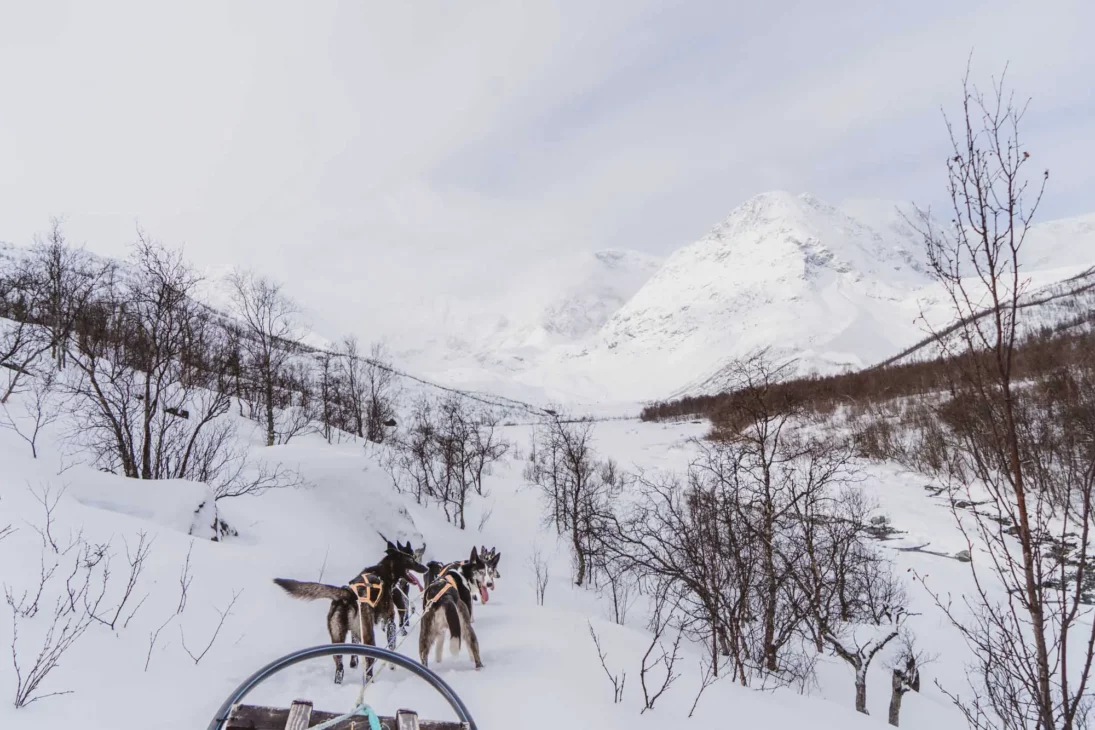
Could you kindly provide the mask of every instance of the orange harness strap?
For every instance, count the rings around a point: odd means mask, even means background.
[[[437,594],[430,600],[431,604],[437,602],[444,594],[450,590],[456,590],[456,582],[453,576],[443,573],[437,578],[445,583],[445,584]]]
[[[359,603],[367,605],[375,609],[382,597],[384,585],[382,580],[379,576],[363,573],[358,579],[348,585],[354,592],[358,599]]]

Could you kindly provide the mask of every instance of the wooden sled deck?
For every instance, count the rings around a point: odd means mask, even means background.
[[[233,706],[224,730],[304,730],[340,716],[344,713],[325,712],[313,709],[312,702],[305,700],[295,700],[289,709],[239,704]],[[401,708],[394,717],[378,715],[382,730],[467,730],[468,724],[456,721],[442,721],[420,720],[415,712]],[[369,720],[361,715],[346,718],[329,728],[329,730],[369,730]]]

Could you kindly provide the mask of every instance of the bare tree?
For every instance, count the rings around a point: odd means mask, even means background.
[[[541,550],[536,548],[529,560],[533,572],[535,593],[537,605],[542,606],[544,605],[546,590],[550,577],[549,567],[547,563],[544,559]]]
[[[366,439],[378,444],[384,441],[388,424],[394,419],[397,394],[395,374],[389,363],[388,351],[382,343],[374,343],[371,348],[369,357],[365,362],[364,375]],[[492,430],[496,423],[491,423]]]
[[[943,595],[936,598],[973,651],[975,671],[968,673],[973,696],[965,700],[949,692],[972,726],[1052,729],[1085,727],[1091,711],[1089,683],[1095,650],[1095,628],[1086,617],[1085,581],[1090,581],[1090,529],[1095,520],[1095,474],[1090,426],[1095,410],[1091,366],[1082,360],[1077,369],[1057,368],[1046,383],[1056,395],[1046,399],[1044,387],[1021,385],[1014,367],[1023,301],[1028,282],[1021,275],[1023,245],[1048,180],[1048,171],[1030,177],[1026,169],[1032,159],[1019,134],[1028,103],[1017,101],[1001,76],[987,96],[970,84],[968,69],[963,84],[963,116],[956,125],[947,120],[952,148],[947,164],[953,221],[946,227],[937,227],[925,211],[919,220],[932,272],[948,296],[959,325],[937,339],[951,365],[948,371],[953,398],[938,410],[951,429],[956,453],[952,474],[964,473],[974,478],[951,480],[952,505],[961,497],[981,505],[971,515],[955,513],[956,522],[967,538],[974,589],[965,599],[969,615],[959,615]],[[1047,541],[1064,547],[1059,550],[1045,549]],[[996,585],[1003,584],[1003,598],[998,597]]]
[[[737,541],[739,531],[732,528],[727,519],[736,513],[724,507],[726,496],[715,487],[704,482],[701,474],[693,470],[686,485],[675,475],[635,475],[632,504],[626,513],[614,519],[608,544],[613,562],[656,590],[667,592],[672,596],[683,628],[691,639],[708,648],[712,670],[717,672],[725,656],[730,658],[735,677],[745,684],[749,663],[746,648],[750,593],[756,561],[748,543]]]
[[[71,693],[71,691],[38,692],[44,681],[59,665],[63,657],[79,640],[91,625],[93,620],[88,613],[74,614],[66,612],[62,601],[58,598],[40,648],[32,663],[27,664],[20,659],[19,644],[19,615],[9,596],[9,605],[12,609],[12,636],[11,651],[16,680],[14,704],[16,708],[22,708],[42,699]]]
[[[656,702],[680,676],[674,670],[680,657],[679,651],[683,633],[678,629],[675,639],[667,650],[662,640],[672,620],[673,607],[668,604],[665,591],[656,591],[654,611],[649,626],[652,636],[651,641],[641,660],[640,671],[640,682],[643,693],[644,707],[640,714],[653,709]],[[657,666],[662,673],[660,684],[652,682],[648,687],[647,678]]]
[[[142,532],[132,552],[127,542],[127,558],[130,568],[125,585],[117,588],[110,569],[110,543],[92,544],[78,534],[63,548],[54,538],[50,525],[56,503],[51,496],[42,496],[47,515],[47,526],[36,528],[43,537],[40,553],[40,571],[37,584],[21,592],[5,584],[5,600],[11,612],[12,630],[11,655],[16,681],[14,705],[20,708],[49,697],[66,694],[71,691],[43,691],[46,682],[72,648],[96,622],[112,627],[126,628],[143,601],[126,614],[125,608],[133,595],[151,544]],[[44,629],[37,650],[27,654],[21,630],[28,619]],[[104,602],[111,593],[120,593],[118,605],[104,609]],[[52,598],[52,612],[40,611],[49,605]],[[63,562],[72,566],[59,572]]]
[[[321,352],[316,355],[318,393],[320,404],[320,411],[319,415],[324,439],[331,443],[333,430],[336,426],[337,394],[338,390],[337,375],[334,365],[334,356],[326,352]]]
[[[12,394],[16,392],[22,380],[33,375],[34,364],[49,348],[49,337],[43,335],[43,328],[36,326],[33,320],[42,303],[42,283],[27,266],[21,266],[14,271],[0,274],[0,317],[4,317],[7,321],[0,321],[0,375],[4,376],[0,384],[0,405],[7,403]]]
[[[149,633],[149,644],[143,671],[147,672],[150,664],[152,654],[158,641],[159,636],[164,628],[174,619],[177,614],[173,614],[166,619],[159,627]]]
[[[191,558],[193,546],[193,540],[190,544],[180,575],[179,581],[180,589],[180,596],[175,615],[181,615],[187,606],[189,588],[193,580],[191,572]]]
[[[615,561],[608,560],[600,571],[604,579],[602,592],[607,594],[610,603],[611,617],[614,622],[620,625],[624,625],[628,613],[637,598],[638,588],[638,580],[625,565]]]
[[[277,390],[290,356],[299,347],[299,327],[297,307],[276,282],[250,271],[237,270],[227,277],[235,312],[244,326],[243,348],[247,355],[247,369],[254,379],[263,404],[267,446],[274,446],[278,441],[276,416]]]
[[[0,278],[0,314],[9,320],[0,329],[0,369],[7,381],[0,386],[0,404],[5,403],[16,390],[21,380],[31,375],[40,356],[50,351],[56,370],[65,364],[65,349],[68,338],[86,318],[85,306],[93,299],[101,279],[108,277],[113,268],[109,265],[96,265],[84,251],[69,247],[61,230],[60,223],[56,218],[46,239],[39,239],[28,257]]]
[[[816,507],[830,486],[850,480],[851,451],[838,441],[799,437],[794,430],[795,419],[803,413],[799,403],[783,395],[775,386],[789,373],[787,366],[775,367],[763,353],[736,364],[732,371],[736,381],[735,400],[720,421],[716,444],[697,465],[731,498],[726,504],[737,512],[737,530],[746,534],[758,551],[760,582],[757,586],[762,633],[763,666],[770,672],[780,671],[779,653],[793,640],[802,616],[803,602],[797,594],[799,587],[795,578],[803,528],[809,527],[815,516],[804,512],[808,505]]]
[[[88,611],[93,619],[113,630],[115,630],[126,606],[130,602],[144,569],[152,544],[145,532],[141,531],[138,535],[138,541],[131,551],[129,543],[123,539],[128,567],[127,580],[118,603],[112,610],[112,614],[108,612],[101,616],[93,611]],[[146,599],[142,599],[125,620],[123,627],[127,627],[129,622]],[[109,580],[109,569],[103,572]]]
[[[341,379],[345,383],[346,407],[348,414],[346,421],[347,430],[360,438],[365,438],[368,395],[368,380],[366,372],[368,366],[363,356],[358,339],[349,335],[343,339],[339,347],[339,362]]]
[[[892,689],[888,715],[888,723],[895,727],[899,726],[901,705],[904,695],[911,691],[920,692],[920,670],[922,662],[922,654],[916,650],[910,635],[906,634],[897,658],[892,668]]]
[[[205,646],[199,651],[196,654],[187,647],[183,628],[180,624],[180,638],[183,648],[197,666],[204,657],[205,657],[215,643],[228,617],[231,613],[242,591],[238,592],[234,592],[231,600],[224,610],[215,607],[215,609],[219,616],[219,621]]]
[[[719,676],[717,668],[701,658],[700,666],[701,670],[701,683],[689,712],[688,717],[692,717],[705,691],[718,680]]]
[[[599,639],[592,626],[591,622],[587,622],[589,628],[589,632],[594,643],[596,651],[602,667],[606,675],[609,679],[613,687],[614,695],[614,704],[618,704],[622,702],[623,695],[626,679],[626,672],[619,674],[614,674],[608,669],[606,661],[608,655],[602,650]]]
[[[869,715],[866,705],[868,669],[871,663],[886,646],[900,635],[904,622],[908,616],[903,589],[889,571],[889,566],[879,561],[863,564],[870,572],[864,575],[863,588],[871,593],[865,597],[855,618],[856,623],[841,621],[834,618],[822,621],[823,638],[835,655],[851,666],[855,673],[855,706],[857,711]]]
[[[497,419],[490,412],[473,410],[459,395],[454,394],[438,403],[424,397],[415,404],[410,426],[402,437],[394,439],[386,459],[386,466],[398,489],[411,492],[419,503],[434,501],[441,505],[448,520],[462,529],[466,528],[466,507],[471,496],[487,497],[483,478],[490,473],[492,465],[504,457],[509,445],[498,436]]]
[[[587,580],[594,563],[604,551],[602,540],[611,519],[611,502],[618,493],[620,485],[615,463],[598,461],[593,446],[593,425],[589,420],[569,421],[556,414],[542,424],[536,431],[528,465],[525,471],[526,480],[540,488],[546,500],[548,522],[554,524],[559,534],[568,536],[575,563],[575,585],[582,586]]]
[[[116,287],[106,292],[94,308],[103,319],[94,328],[79,331],[68,357],[80,373],[67,384],[76,406],[76,437],[95,450],[100,465],[120,470],[126,477],[146,479],[197,478],[207,466],[197,462],[217,456],[213,443],[225,444],[224,434],[212,434],[215,422],[229,410],[230,400],[222,381],[209,382],[193,363],[216,360],[208,322],[193,298],[198,279],[177,252],[169,250],[139,232],[131,262],[134,279],[124,288]]]
[[[0,421],[0,428],[7,428],[15,433],[30,446],[33,458],[38,457],[37,441],[42,430],[55,423],[61,416],[60,404],[55,395],[55,371],[48,369],[32,379],[29,397],[22,399],[19,416],[13,415],[11,404],[0,405],[3,411]]]

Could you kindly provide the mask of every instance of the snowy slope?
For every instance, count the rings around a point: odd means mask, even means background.
[[[37,585],[40,568],[58,560],[66,570],[72,555],[55,555],[36,530],[45,524],[45,513],[33,492],[68,486],[55,509],[52,533],[63,546],[76,534],[93,543],[110,543],[115,573],[124,574],[125,547],[133,548],[143,531],[151,542],[148,561],[130,607],[144,599],[125,626],[92,626],[41,687],[43,692],[68,692],[17,710],[0,701],[0,727],[61,729],[77,717],[87,730],[145,728],[151,716],[166,730],[203,727],[226,694],[253,670],[285,652],[325,642],[325,604],[291,601],[269,581],[276,576],[341,583],[378,555],[381,545],[375,533],[427,543],[428,558],[461,558],[472,544],[497,545],[503,553],[502,578],[489,604],[475,609],[485,668],[477,673],[465,656],[445,660],[436,668],[464,699],[483,730],[558,728],[561,717],[572,718],[575,727],[624,728],[679,726],[685,722],[699,684],[699,647],[686,647],[680,678],[652,712],[642,714],[637,667],[649,641],[642,604],[635,605],[624,627],[608,622],[606,599],[569,585],[567,551],[542,524],[538,495],[523,486],[519,459],[503,465],[490,479],[491,500],[475,509],[494,513],[480,530],[460,531],[447,524],[436,509],[420,507],[394,492],[375,455],[350,442],[332,446],[317,439],[254,452],[300,469],[309,485],[225,502],[220,514],[240,531],[239,537],[214,542],[191,533],[193,510],[208,494],[203,485],[181,482],[144,483],[126,480],[83,466],[58,437],[67,427],[61,423],[44,434],[39,459],[10,431],[0,431],[0,529],[11,522],[18,530],[0,543],[0,576],[16,595]],[[706,692],[691,721],[698,727],[722,727],[730,716],[744,725],[786,730],[884,727],[889,672],[881,661],[871,670],[870,718],[852,711],[851,673],[837,660],[824,659],[809,697],[788,690],[756,691],[723,680]],[[598,427],[597,448],[631,467],[680,470],[695,453],[686,439],[702,434],[702,425],[661,426],[621,422]],[[332,685],[332,663],[324,659],[289,670],[248,698],[253,702],[285,705],[297,697],[309,697],[323,710],[348,710],[357,696],[359,675],[350,672],[345,686]],[[912,541],[930,539],[942,549],[960,547],[944,506],[927,501],[917,478],[883,470],[876,473],[885,509],[895,515],[917,514]],[[440,699],[425,685],[401,672],[382,672],[365,698],[384,714],[408,705],[437,720],[451,717]],[[907,696],[902,726],[916,730],[958,730],[962,720],[928,681],[922,694]],[[23,661],[30,659],[48,627],[53,595],[47,590],[41,614],[20,622],[16,645]],[[612,671],[629,673],[623,702],[616,705],[589,638],[587,620],[600,635]],[[551,575],[545,607],[535,605],[528,560],[537,549],[547,554]],[[904,563],[958,584],[958,563],[895,552]],[[935,652],[955,642],[933,616],[923,619],[925,647]],[[952,682],[961,680],[961,660],[952,649],[947,662],[927,675]],[[0,663],[0,691],[10,700],[15,671],[8,659]],[[192,578],[186,607],[179,613],[180,581],[189,558]],[[0,623],[0,646],[13,644],[9,614]],[[528,429],[507,429],[507,438],[526,445]],[[418,638],[413,632],[399,650],[415,657]],[[214,641],[219,619],[234,595],[238,597]],[[107,603],[119,600],[121,586],[114,585]]]

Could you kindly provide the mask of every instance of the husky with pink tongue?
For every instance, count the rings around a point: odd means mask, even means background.
[[[489,592],[494,586],[494,575],[489,564],[484,561],[477,548],[473,547],[469,559],[443,563],[431,560],[427,565],[428,570],[425,582],[427,589],[436,581],[450,575],[455,575],[458,579],[455,585],[455,589],[461,601],[467,609],[470,621],[473,611],[473,601],[479,601],[485,604],[490,600]],[[428,608],[429,597],[423,593],[423,609]]]

